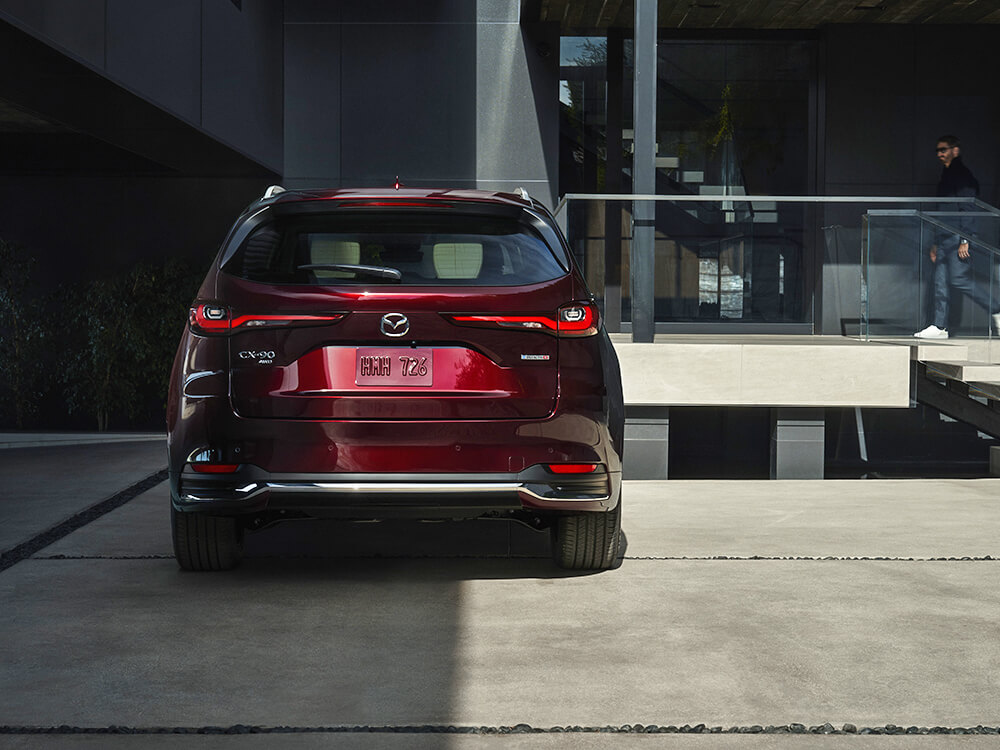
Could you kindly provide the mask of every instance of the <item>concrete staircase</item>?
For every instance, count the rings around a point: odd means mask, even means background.
[[[996,438],[1000,438],[1000,339],[969,339],[921,343],[910,342],[911,354],[914,361],[914,400],[932,407],[953,418],[971,424],[981,431]]]

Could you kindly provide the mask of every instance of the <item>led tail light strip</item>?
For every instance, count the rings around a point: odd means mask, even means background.
[[[479,314],[472,315],[454,314],[447,316],[454,322],[460,325],[514,329],[533,330],[565,337],[579,337],[595,335],[598,331],[598,312],[595,305],[589,302],[568,304],[558,309],[556,316],[540,315]]]
[[[200,334],[227,334],[238,329],[246,330],[255,328],[300,325],[321,325],[336,322],[347,315],[340,313],[322,315],[266,314],[255,315],[249,314],[233,318],[229,309],[214,303],[200,303],[191,308],[189,314],[189,322],[193,331]]]

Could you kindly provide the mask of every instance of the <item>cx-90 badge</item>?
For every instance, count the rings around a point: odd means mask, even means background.
[[[380,328],[381,332],[386,336],[395,338],[405,336],[409,331],[409,322],[406,316],[400,313],[387,313],[381,317]]]
[[[276,355],[275,351],[240,351],[238,356],[242,359],[246,360],[251,359],[257,359],[259,364],[271,364]]]

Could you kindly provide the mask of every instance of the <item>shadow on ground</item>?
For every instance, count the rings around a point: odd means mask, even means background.
[[[365,559],[401,560],[428,559],[453,561],[456,579],[466,578],[469,570],[489,571],[488,577],[566,577],[592,574],[588,571],[568,571],[557,568],[552,560],[549,530],[538,531],[510,521],[460,521],[426,522],[397,520],[369,523],[320,520],[295,520],[281,523],[246,536],[244,565],[262,571],[273,560],[298,561],[315,569],[334,569],[348,559],[358,565]],[[623,532],[622,556],[628,543]]]

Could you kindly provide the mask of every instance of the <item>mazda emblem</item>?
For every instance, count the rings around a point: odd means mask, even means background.
[[[387,336],[396,338],[404,336],[409,332],[409,322],[406,316],[400,313],[388,313],[382,316],[380,324],[380,329],[383,334]]]

